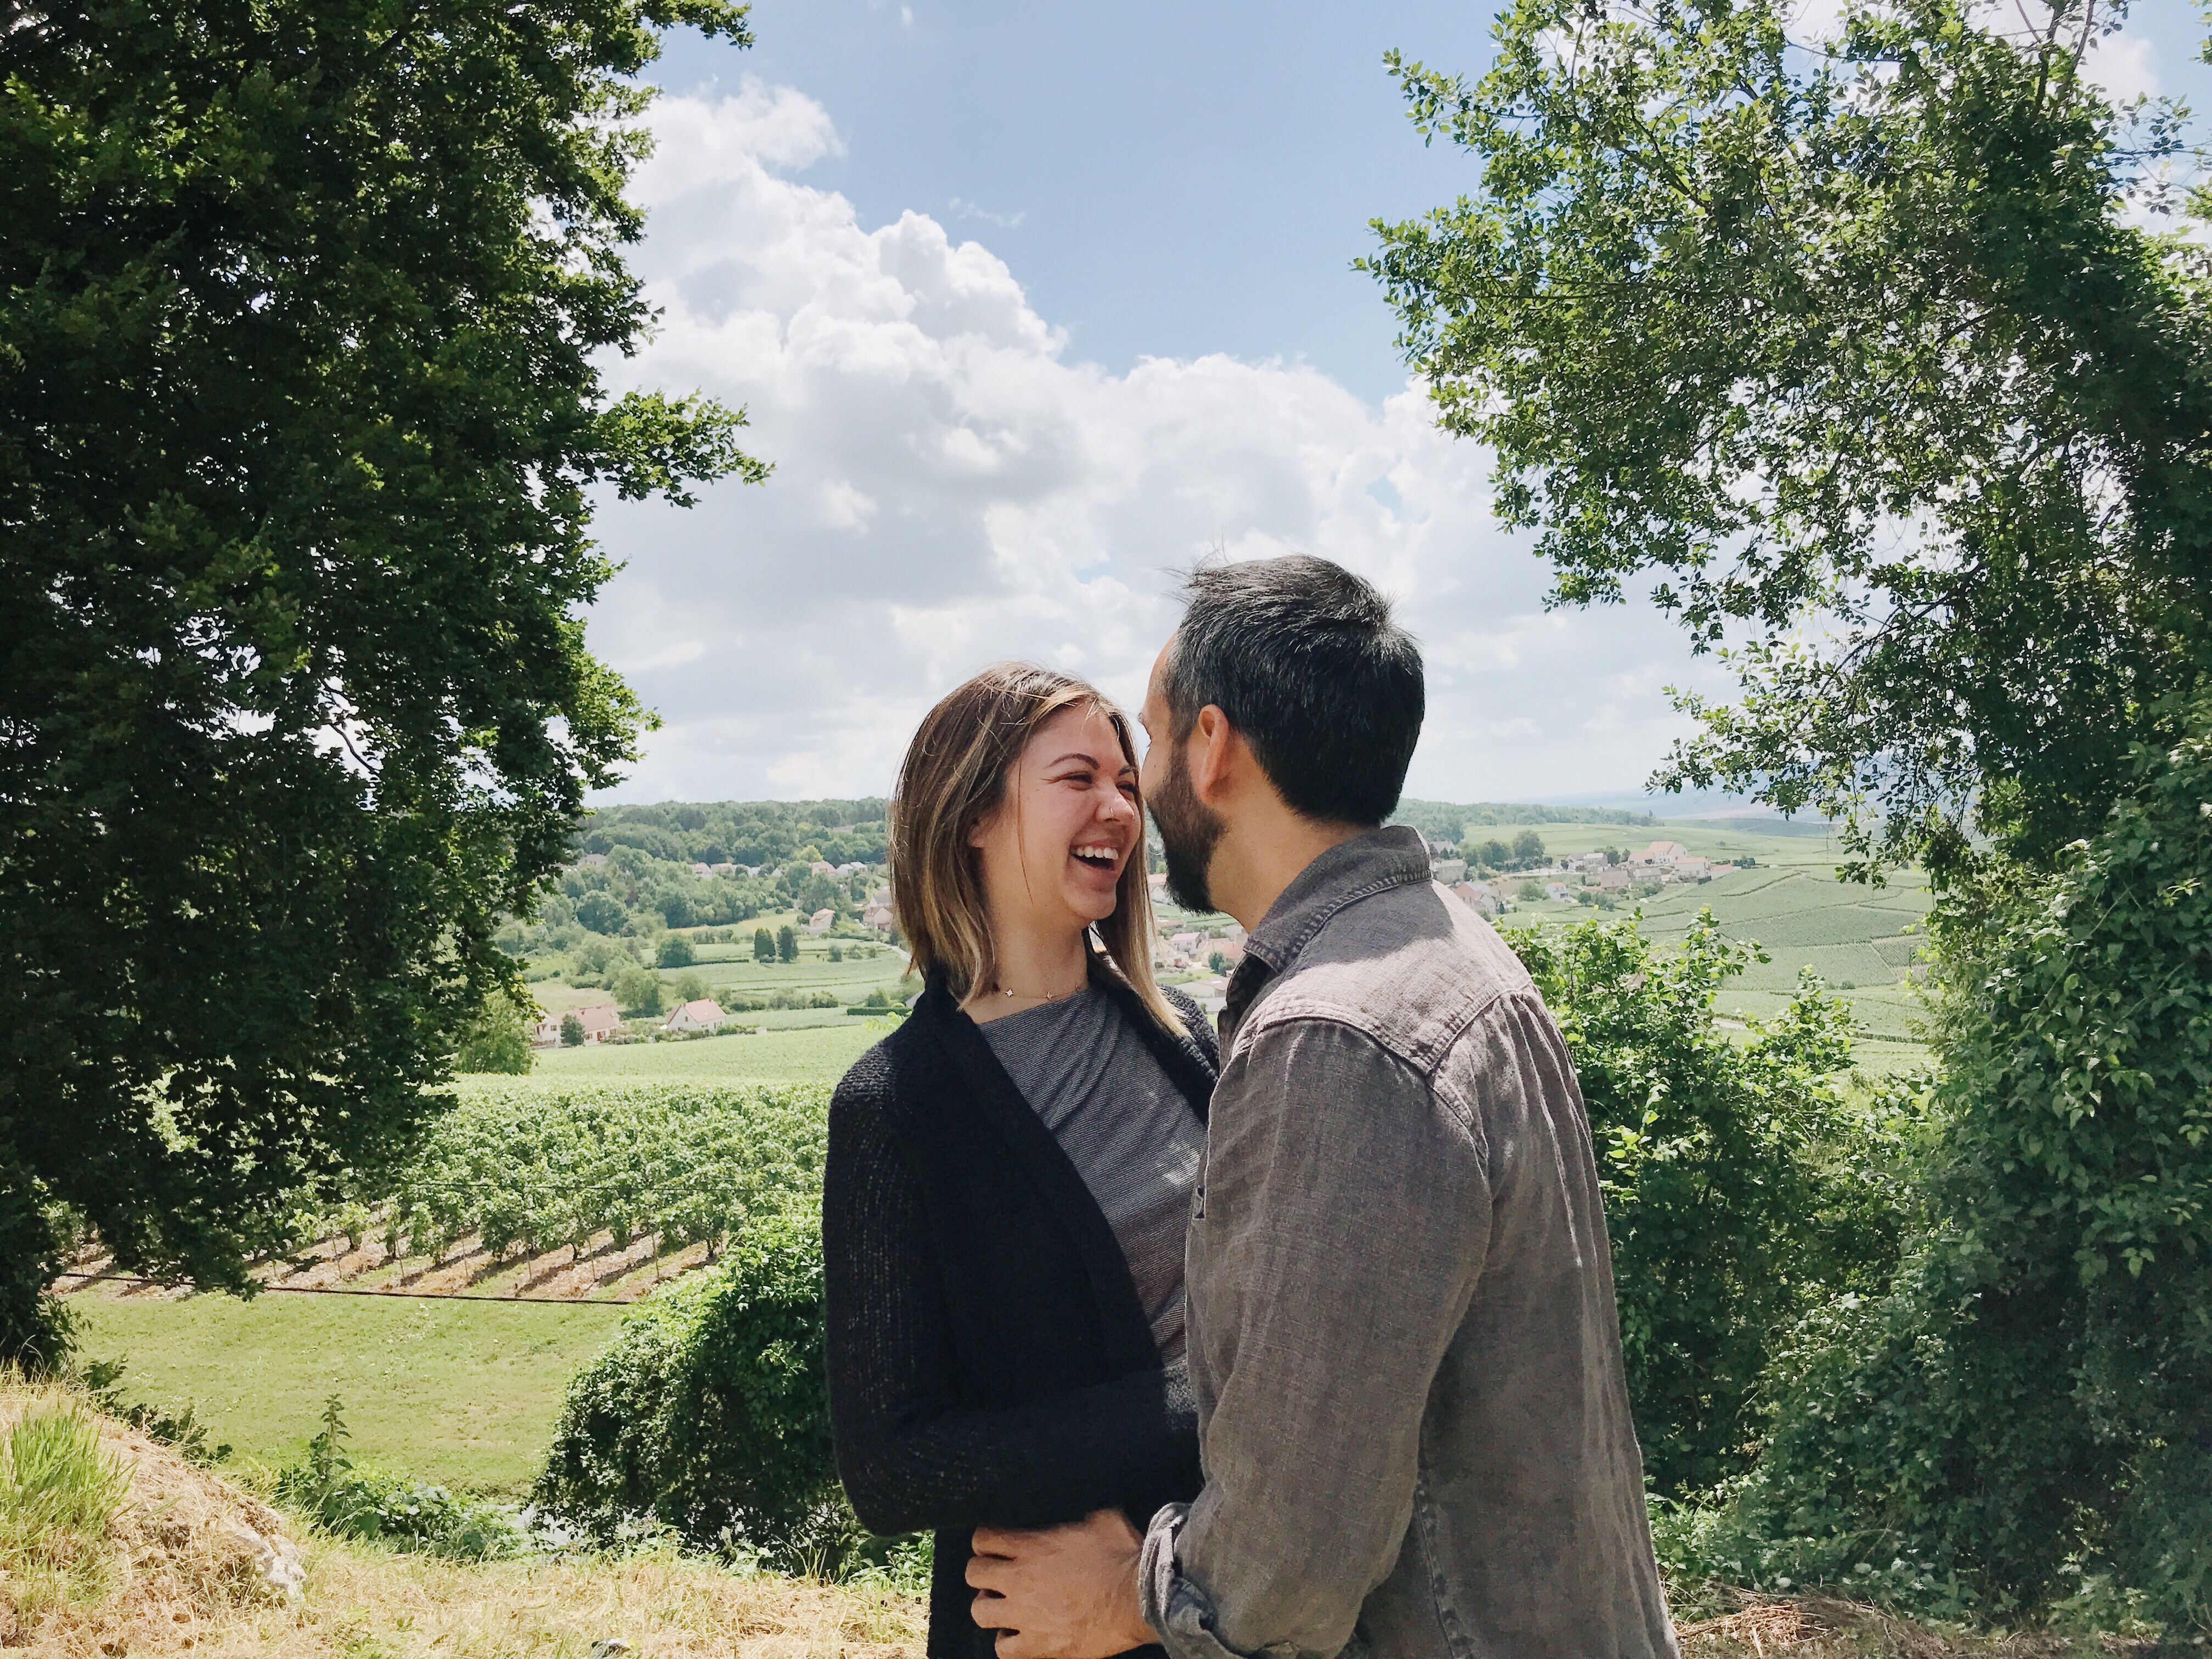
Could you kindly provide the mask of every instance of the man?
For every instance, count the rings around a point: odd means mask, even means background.
[[[1188,580],[1187,616],[1156,663],[1142,718],[1152,739],[1142,775],[1179,902],[1231,913],[1249,933],[1221,1021],[1223,1063],[1187,1245],[1187,1343],[1206,1485],[1195,1503],[1163,1509],[1142,1537],[1115,1511],[1045,1533],[979,1532],[969,1571],[978,1624],[998,1630],[1001,1659],[1094,1659],[1157,1641],[1176,1659],[1328,1659],[1341,1651],[1422,1659],[1653,1659],[1675,1651],[1650,1542],[1590,1133],[1563,1041],[1519,963],[1475,913],[1432,884],[1420,836],[1380,825],[1396,804],[1425,711],[1420,656],[1370,586],[1324,560],[1299,556],[1202,570]]]

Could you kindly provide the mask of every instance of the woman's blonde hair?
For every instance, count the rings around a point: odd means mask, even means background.
[[[925,716],[906,753],[889,817],[889,856],[895,914],[915,968],[925,974],[940,970],[957,1000],[996,981],[996,963],[976,849],[969,843],[974,827],[1005,800],[1009,771],[1034,733],[1067,708],[1095,708],[1110,722],[1130,764],[1137,760],[1127,718],[1097,690],[1081,680],[1035,665],[1010,662],[993,665],[948,694]],[[1152,976],[1151,960],[1152,923],[1139,814],[1139,841],[1121,874],[1115,911],[1094,926],[1111,964],[1165,1029],[1176,1033],[1184,1029]]]

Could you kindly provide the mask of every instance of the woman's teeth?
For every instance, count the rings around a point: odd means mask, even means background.
[[[1079,848],[1072,849],[1073,854],[1076,859],[1096,868],[1110,869],[1118,863],[1118,854],[1110,849],[1093,848]]]

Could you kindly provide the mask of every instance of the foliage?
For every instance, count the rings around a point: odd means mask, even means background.
[[[348,1436],[340,1397],[332,1395],[325,1403],[319,1431],[310,1443],[305,1461],[285,1469],[277,1479],[277,1498],[335,1535],[385,1542],[394,1548],[465,1560],[493,1559],[526,1553],[532,1547],[530,1535],[507,1510],[484,1500],[456,1495],[442,1486],[357,1466],[343,1449]]]
[[[457,1073],[527,1074],[532,1066],[530,1032],[533,1012],[506,990],[493,992],[463,1030],[453,1064]]]
[[[580,1047],[586,1040],[586,1033],[581,1018],[574,1012],[562,1016],[560,1027],[561,1043],[564,1047]]]
[[[586,893],[577,903],[574,908],[575,920],[581,926],[592,932],[603,934],[611,934],[620,931],[627,919],[623,907],[605,891]]]
[[[1633,8],[1516,0],[1499,15],[1492,68],[1476,83],[1392,58],[1416,125],[1481,159],[1480,193],[1414,222],[1380,227],[1379,276],[1446,427],[1495,448],[1502,515],[1540,532],[1563,604],[1613,603],[1644,585],[1705,650],[1740,638],[1741,708],[1680,698],[1705,723],[1658,775],[1662,787],[1725,785],[1847,820],[1847,844],[1879,860],[1920,854],[1942,878],[1972,866],[1974,821],[2007,853],[2041,866],[2096,825],[2124,787],[2130,742],[2171,738],[2175,702],[2212,653],[2203,570],[2212,510],[2207,271],[2193,244],[2140,226],[2130,192],[2164,208],[2155,165],[2175,147],[2176,106],[2117,113],[2081,63],[2124,7],[2055,0],[2045,27],[2007,36],[2011,15],[1960,0],[1852,3],[1814,52],[1792,47],[1788,0],[1656,0]]]
[[[626,1016],[635,1018],[656,1016],[664,1011],[663,983],[656,972],[629,964],[617,971],[611,984],[617,1003]]]
[[[2134,755],[2135,792],[2057,875],[1955,900],[1941,931],[1940,1127],[1924,1175],[1932,1220],[1886,1295],[1840,1304],[1809,1322],[1777,1370],[1778,1408],[1761,1469],[1716,1522],[1754,1576],[1837,1580],[1863,1554],[1962,1583],[1987,1605],[2045,1608],[2079,1595],[2130,1601],[2154,1620],[2201,1632],[2212,1626],[2212,696],[2198,695],[2183,741]]]
[[[776,960],[777,951],[775,936],[768,928],[756,928],[752,937],[753,955],[757,963],[768,963]]]
[[[885,860],[888,802],[880,797],[863,799],[658,804],[600,808],[588,815],[579,830],[578,841],[586,852],[611,853],[619,847],[634,848],[656,859],[683,864],[732,862],[750,866],[781,866],[800,856],[880,866]]]
[[[797,934],[793,927],[787,926],[778,928],[776,937],[777,960],[787,963],[795,962],[799,955]]]
[[[58,1600],[97,1595],[106,1583],[112,1527],[128,1495],[131,1476],[127,1464],[101,1449],[95,1419],[80,1405],[71,1403],[24,1411],[0,1439],[0,1577],[8,1583],[9,1600],[22,1614]]]
[[[1507,933],[1559,1021],[1581,1082],[1604,1187],[1631,1393],[1650,1480],[1659,1492],[1679,1497],[1742,1469],[1756,1438],[1758,1389],[1778,1344],[1808,1310],[1836,1293],[1875,1285],[1896,1258],[1902,1214],[1890,1112],[1855,1111],[1835,1077],[1850,1060],[1850,1008],[1807,974],[1783,1014],[1737,1042],[1713,1024],[1713,1003],[1722,985],[1761,956],[1757,947],[1726,939],[1705,912],[1671,953],[1643,937],[1633,920]]]
[[[587,537],[593,489],[687,500],[691,482],[765,474],[733,441],[743,416],[706,401],[606,392],[602,368],[635,346],[651,315],[621,255],[643,221],[624,198],[659,28],[678,22],[744,43],[744,9],[724,0],[558,0],[514,9],[439,0],[100,0],[10,10],[0,138],[0,515],[10,598],[0,633],[0,1183],[13,1236],[52,1200],[73,1206],[125,1268],[239,1291],[302,1188],[390,1164],[434,1111],[454,1033],[511,969],[491,935],[556,866],[586,793],[615,781],[644,716],[629,690],[586,649],[582,614],[612,570]],[[39,1307],[9,1281],[0,1352],[32,1342]]]
[[[817,1193],[826,1130],[826,1097],[819,1087],[672,1084],[635,1087],[577,1085],[557,1089],[494,1085],[468,1095],[437,1127],[392,1194],[386,1243],[396,1255],[401,1239],[439,1255],[472,1232],[495,1258],[518,1247],[533,1255],[564,1243],[576,1249],[603,1232],[621,1246],[650,1235],[665,1249],[702,1242],[716,1248],[755,1214],[780,1206],[789,1194]]]
[[[758,1216],[715,1270],[690,1278],[637,1307],[613,1345],[575,1379],[534,1502],[598,1533],[641,1514],[653,1516],[700,1547],[745,1549],[792,1568],[827,1550],[848,1553],[854,1527],[836,1483],[823,1376],[822,1270],[818,1221],[805,1206]]]
[[[698,961],[697,954],[691,940],[681,933],[670,933],[662,939],[656,951],[656,965],[663,969],[691,967]]]

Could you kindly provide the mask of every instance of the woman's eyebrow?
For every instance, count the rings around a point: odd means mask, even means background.
[[[1076,762],[1096,769],[1103,769],[1103,763],[1094,756],[1079,752],[1071,752],[1059,757],[1046,764],[1048,770],[1071,762]]]

